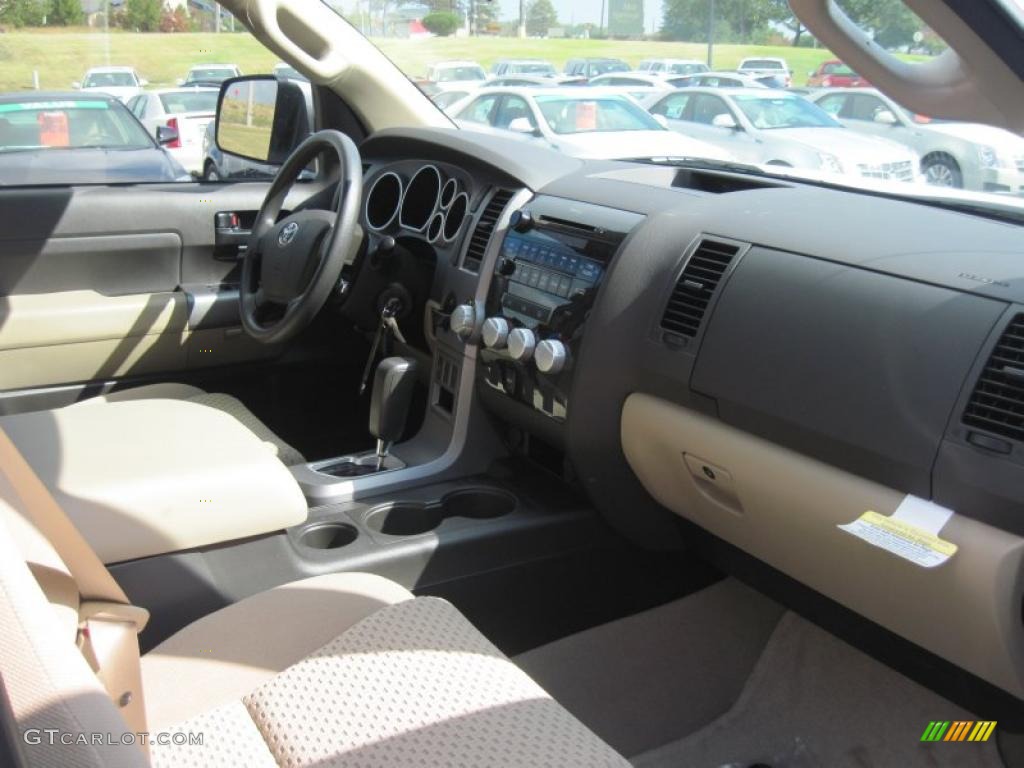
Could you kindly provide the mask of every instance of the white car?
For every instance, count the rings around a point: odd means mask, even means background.
[[[812,97],[817,104],[852,130],[898,142],[911,148],[921,156],[922,172],[927,182],[934,185],[1005,194],[1024,195],[1024,138],[1005,130],[983,124],[937,120],[913,114],[879,91],[873,88],[826,89]]]
[[[642,60],[635,69],[639,72],[665,77],[672,77],[682,75],[691,75],[709,71],[707,64],[701,61],[688,59],[666,58],[658,58]]]
[[[775,75],[748,75],[735,72],[709,72],[699,74],[672,78],[669,82],[676,87],[703,87],[720,88],[729,87],[758,88],[777,87],[773,84],[779,77]]]
[[[716,145],[730,152],[739,160],[751,164],[799,168],[832,175],[839,174],[902,182],[919,182],[919,157],[911,150],[894,142],[862,135],[846,128],[816,105],[799,96],[776,90],[765,89],[685,88],[674,91],[649,105],[650,114],[663,118],[672,130]]]
[[[425,78],[435,84],[440,91],[448,91],[453,90],[470,91],[476,89],[488,79],[487,73],[477,62],[460,60],[438,62],[430,66]]]
[[[640,101],[653,95],[660,94],[674,89],[675,87],[669,80],[657,75],[634,72],[616,72],[602,75],[592,78],[589,82],[590,86],[607,88],[625,93]]]
[[[738,73],[750,75],[774,75],[780,78],[785,87],[789,88],[792,84],[792,73],[785,59],[768,57],[757,57],[755,58],[744,58],[736,69]]]
[[[213,87],[182,87],[173,89],[164,89],[145,92],[129,100],[128,107],[144,126],[150,134],[156,137],[159,128],[164,127],[177,132],[178,138],[163,144],[164,148],[191,174],[200,175],[203,170],[203,136],[209,123],[214,120],[220,90]]]
[[[511,88],[491,89],[470,95],[448,111],[463,128],[510,134],[557,149],[571,156],[583,158],[616,159],[693,156],[717,160],[733,160],[731,153],[704,142],[682,136],[667,129],[628,95],[609,89],[570,86],[551,88]]]
[[[89,69],[81,81],[73,83],[72,87],[77,90],[98,92],[107,94],[126,102],[137,94],[147,85],[148,81],[141,77],[132,67],[122,66],[113,66],[109,67],[100,67]]]
[[[185,77],[177,81],[177,85],[206,84],[217,84],[232,78],[241,76],[242,72],[236,64],[204,64],[191,67]]]

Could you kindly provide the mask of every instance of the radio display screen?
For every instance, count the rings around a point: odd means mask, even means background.
[[[515,260],[516,267],[501,302],[504,313],[530,327],[549,322],[552,312],[559,307],[587,294],[597,287],[604,273],[605,267],[604,261],[585,254],[592,242],[583,239],[565,236],[557,237],[535,230],[527,234],[508,232],[503,245],[502,257]]]

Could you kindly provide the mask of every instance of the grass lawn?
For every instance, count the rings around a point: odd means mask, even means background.
[[[38,70],[42,89],[61,90],[70,88],[72,82],[80,80],[87,68],[108,64],[117,65],[132,65],[154,86],[171,86],[194,64],[221,62],[237,64],[245,73],[268,72],[278,59],[248,34],[143,34],[114,31],[108,37],[88,30],[11,30],[0,35],[0,91],[13,91],[31,88],[33,70]],[[422,40],[381,39],[375,42],[409,75],[422,75],[432,61],[459,57],[474,60],[487,67],[496,59],[510,57],[534,57],[550,60],[560,69],[566,59],[580,57],[617,57],[633,65],[647,57],[675,57],[705,60],[706,45],[695,43],[580,40],[543,40],[490,37],[484,38],[434,38]],[[714,48],[714,67],[731,70],[746,56],[781,56],[789,62],[796,84],[804,84],[808,72],[832,54],[822,49],[721,44]]]

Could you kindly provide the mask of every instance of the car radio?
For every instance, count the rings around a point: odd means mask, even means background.
[[[572,380],[573,360],[579,352],[589,312],[613,257],[626,234],[640,220],[636,215],[597,206],[569,206],[557,198],[539,197],[528,208],[513,212],[497,261],[486,307],[486,317],[481,330],[484,379],[488,386],[558,421],[565,420]]]

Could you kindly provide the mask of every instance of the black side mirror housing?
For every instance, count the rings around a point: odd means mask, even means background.
[[[223,152],[248,160],[271,165],[281,165],[298,145],[314,130],[314,111],[311,83],[288,78],[278,78],[270,74],[230,78],[221,85],[216,116],[215,135],[217,146]]]
[[[179,139],[179,133],[177,129],[167,126],[157,126],[156,138],[159,145],[164,146],[173,142]]]

